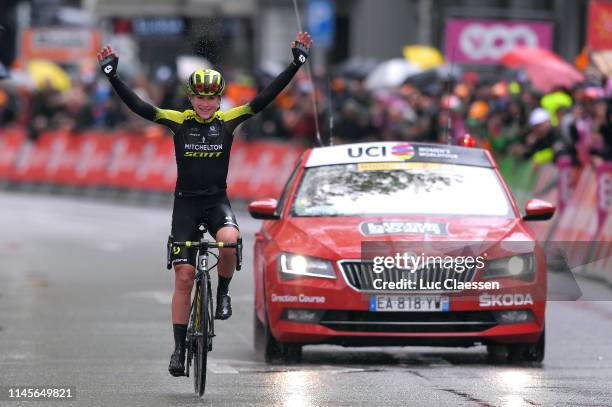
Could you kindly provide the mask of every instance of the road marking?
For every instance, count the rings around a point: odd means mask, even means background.
[[[207,369],[216,374],[239,374],[238,370],[228,365],[224,364],[208,363]]]
[[[126,294],[127,297],[132,298],[141,299],[152,300],[157,303],[164,305],[170,305],[172,298],[172,293],[168,291],[157,291],[153,290],[151,291],[145,291],[131,292]]]
[[[324,372],[326,373],[335,374],[352,373],[361,372],[365,372],[366,370],[367,369],[355,368],[345,368],[347,369],[332,370],[328,370]]]

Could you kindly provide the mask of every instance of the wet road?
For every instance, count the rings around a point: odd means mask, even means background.
[[[71,401],[56,402],[52,405],[115,406],[225,405],[306,406],[316,405],[513,406],[612,405],[612,302],[549,302],[547,318],[547,354],[543,366],[487,366],[483,347],[465,349],[439,348],[377,348],[347,349],[329,346],[304,348],[304,362],[298,365],[268,365],[258,362],[252,349],[252,277],[248,266],[252,253],[253,234],[259,225],[242,209],[236,210],[246,243],[246,270],[238,273],[232,283],[234,318],[216,325],[219,336],[209,360],[208,385],[204,399],[194,398],[191,379],[170,377],[166,370],[172,343],[169,305],[173,283],[171,274],[164,269],[164,246],[169,228],[170,208],[95,203],[66,197],[51,197],[0,192],[0,387],[72,386],[76,397]],[[590,281],[579,281],[585,287],[610,291]],[[0,405],[15,406],[33,403],[3,400]]]

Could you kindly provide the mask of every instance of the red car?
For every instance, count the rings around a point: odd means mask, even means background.
[[[375,142],[308,149],[301,157],[279,198],[252,202],[248,208],[252,217],[265,220],[256,237],[254,249],[255,307],[255,347],[268,360],[299,360],[303,345],[334,344],[345,346],[466,346],[485,344],[493,361],[543,361],[545,340],[546,258],[525,221],[544,220],[551,218],[556,207],[543,201],[530,200],[521,214],[491,155],[484,149],[434,144],[395,142]]]

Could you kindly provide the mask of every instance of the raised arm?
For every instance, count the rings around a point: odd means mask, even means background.
[[[158,109],[154,106],[144,101],[120,79],[117,73],[118,57],[110,45],[99,50],[101,51],[96,54],[103,73],[106,75],[110,83],[123,102],[135,113],[147,120],[155,121]]]
[[[263,90],[252,100],[249,104],[254,114],[258,113],[274,100],[282,90],[286,87],[302,65],[307,61],[309,50],[312,45],[312,40],[307,32],[298,32],[296,36],[296,40],[292,42],[291,47],[293,56],[293,60],[287,68],[282,72]]]

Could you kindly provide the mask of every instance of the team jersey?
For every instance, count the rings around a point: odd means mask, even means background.
[[[178,111],[162,109],[157,110],[154,121],[169,128],[174,135],[174,142],[177,167],[177,176],[176,193],[180,196],[196,195],[200,196],[217,195],[225,191],[227,187],[226,182],[234,130],[240,124],[255,114],[249,104],[230,109],[226,112],[218,111],[208,120],[203,120],[192,110]]]

